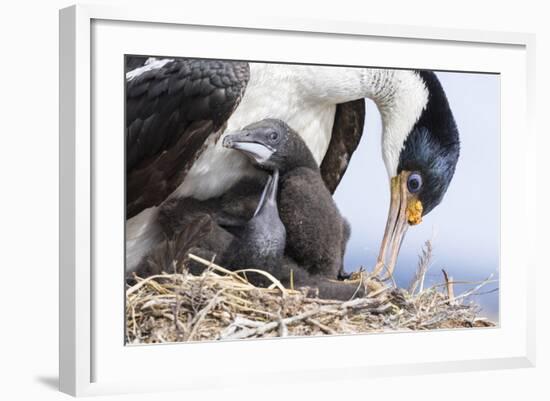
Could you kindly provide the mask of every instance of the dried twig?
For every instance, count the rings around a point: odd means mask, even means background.
[[[456,300],[462,299],[472,295],[475,293],[484,286],[492,280],[493,274],[489,274],[491,275],[485,280],[475,287],[459,295],[454,298]]]
[[[444,277],[447,292],[448,302],[450,305],[454,304],[454,293],[453,278],[449,276],[445,269],[442,269],[442,270]]]

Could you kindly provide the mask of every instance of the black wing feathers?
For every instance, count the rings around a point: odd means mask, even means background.
[[[359,144],[363,132],[365,115],[365,102],[363,98],[357,100],[348,102],[337,105],[335,118],[330,143],[326,154],[320,166],[322,176],[325,183],[330,192],[334,193],[348,166],[352,156]]]
[[[239,103],[249,78],[249,68],[247,63],[213,60],[175,59],[165,63],[159,68],[148,68],[142,64],[140,74],[127,74],[126,140],[127,154],[127,219],[146,208],[157,205],[179,186],[193,163],[202,151],[206,140],[210,135],[219,131]]]
[[[133,70],[144,65],[149,58],[148,56],[126,56],[125,61],[125,72],[128,72]]]

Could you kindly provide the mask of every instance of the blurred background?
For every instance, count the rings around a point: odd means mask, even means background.
[[[494,279],[498,279],[499,268],[500,198],[499,174],[500,158],[500,83],[498,75],[490,74],[447,72],[436,72],[446,93],[460,133],[461,143],[461,154],[453,180],[442,203],[425,217],[422,224],[409,228],[402,247],[394,278],[398,285],[407,287],[414,276],[418,263],[418,257],[426,240],[431,240],[433,247],[432,263],[426,276],[425,287],[443,282],[442,268],[446,270],[456,281],[476,281],[485,279],[492,273]],[[361,265],[370,270],[374,266],[383,234],[389,205],[389,179],[381,156],[381,119],[374,103],[367,99],[365,130],[358,148],[334,196],[342,214],[349,220],[352,226],[352,234],[346,252],[345,265],[346,271],[356,271]],[[495,283],[485,286],[480,292],[486,293],[469,298],[482,307],[484,315],[496,321],[499,314],[499,292],[490,292],[499,286]],[[473,285],[455,285],[455,296],[469,288]]]

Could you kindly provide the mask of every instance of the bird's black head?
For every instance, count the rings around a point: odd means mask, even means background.
[[[452,179],[459,156],[460,147],[458,130],[445,93],[439,81],[433,72],[421,71],[417,73],[424,82],[428,91],[428,101],[420,117],[413,127],[405,142],[399,158],[398,175],[407,172],[407,191],[421,203],[424,216],[441,202]]]
[[[436,207],[442,200],[452,179],[459,156],[460,147],[458,130],[445,93],[436,75],[432,72],[422,71],[415,72],[427,90],[427,101],[419,117],[406,137],[398,159],[396,175],[391,178],[391,203],[385,230],[375,272],[380,272],[385,265],[391,274],[395,266],[398,254],[408,226],[419,224],[424,216]],[[389,255],[389,262],[385,261]]]
[[[223,140],[223,147],[232,148],[240,151],[250,158],[253,163],[263,169],[273,171],[278,169],[282,173],[298,167],[304,167],[317,168],[317,165],[310,151],[307,146],[297,133],[290,128],[285,122],[277,119],[265,119],[249,125],[239,131],[230,133],[225,136]]]

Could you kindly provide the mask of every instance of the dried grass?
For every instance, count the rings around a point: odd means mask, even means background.
[[[264,272],[274,284],[268,288],[257,288],[246,280],[246,271],[232,272],[211,262],[190,255],[194,260],[205,264],[205,271],[198,277],[186,272],[151,276],[144,279],[136,277],[136,284],[127,288],[126,295],[127,343],[132,344],[212,340],[226,340],[267,337],[304,336],[366,333],[392,331],[411,331],[437,329],[495,326],[492,322],[479,316],[479,306],[465,301],[469,296],[478,293],[483,286],[494,281],[490,277],[481,282],[471,284],[475,287],[461,294],[454,296],[452,279],[431,288],[423,289],[424,278],[431,256],[431,245],[428,240],[421,256],[417,273],[408,290],[382,284],[378,280],[363,273],[356,281],[361,285],[366,285],[370,290],[366,297],[346,301],[328,300],[308,297],[305,291],[284,288],[278,280]]]

